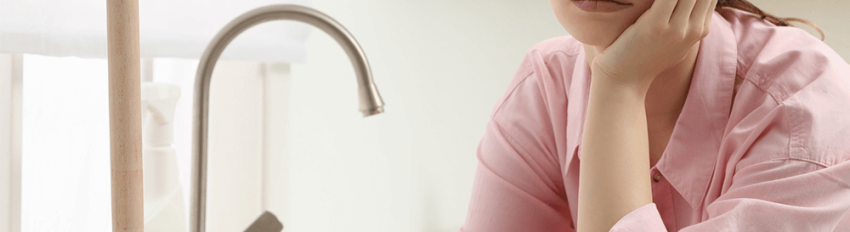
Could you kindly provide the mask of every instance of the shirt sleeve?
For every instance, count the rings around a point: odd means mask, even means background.
[[[465,224],[459,231],[465,232],[490,231],[511,232],[540,231],[557,231],[561,232],[574,231],[568,204],[562,193],[563,186],[555,184],[558,180],[551,179],[546,173],[547,159],[537,153],[530,152],[504,134],[497,122],[491,122],[479,146],[478,156],[479,160],[474,181],[472,195]]]
[[[534,64],[527,63],[535,57],[529,56],[520,70],[507,92],[497,104],[477,151],[478,163],[466,220],[460,231],[471,232],[503,232],[554,231],[563,232],[574,231],[572,219],[564,185],[557,142],[566,139],[558,137],[567,133],[560,129],[566,127],[562,117],[552,117],[551,114],[565,114],[566,100],[560,82],[553,82],[559,79],[535,73],[529,70]]]
[[[829,167],[806,161],[786,159],[763,162],[740,169],[733,177],[733,183],[724,194],[707,206],[708,219],[700,223],[683,228],[682,232],[709,231],[850,231],[850,167],[850,161]],[[631,212],[622,218],[612,227],[611,231],[666,231],[662,220],[654,204],[648,204]]]

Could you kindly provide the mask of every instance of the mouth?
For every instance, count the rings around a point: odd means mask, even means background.
[[[571,0],[575,2],[578,1],[597,1],[608,2],[615,3],[621,5],[632,5],[632,3],[628,3],[612,0]]]

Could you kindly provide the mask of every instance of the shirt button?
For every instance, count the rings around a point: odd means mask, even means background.
[[[655,174],[654,174],[653,178],[652,176],[654,182],[658,183],[659,182],[660,182],[662,176],[661,176],[660,172]]]

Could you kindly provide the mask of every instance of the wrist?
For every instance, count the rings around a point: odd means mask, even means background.
[[[638,80],[641,78],[633,77],[616,77],[616,78],[605,75],[592,74],[590,92],[593,95],[605,95],[606,98],[620,98],[624,100],[639,100],[642,105],[649,87],[649,84],[640,83],[636,81],[621,81],[624,80]]]

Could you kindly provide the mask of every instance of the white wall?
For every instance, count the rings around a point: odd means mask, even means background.
[[[262,179],[263,91],[263,78],[260,67],[256,62],[221,62],[212,76],[210,91],[210,124],[207,199],[207,231],[216,232],[242,231],[262,213]],[[185,98],[192,99],[192,95]],[[191,192],[191,188],[184,191]]]
[[[364,47],[374,72],[374,78],[386,102],[386,113],[363,119],[358,111],[355,76],[346,56],[330,37],[316,29],[308,40],[307,64],[292,64],[290,105],[289,210],[285,231],[457,231],[465,217],[476,162],[475,151],[496,100],[503,92],[527,49],[538,41],[565,34],[552,14],[548,1],[529,1],[509,0],[473,1],[440,0],[426,1],[393,0],[332,1],[315,0],[314,7],[334,17],[349,29]]]

